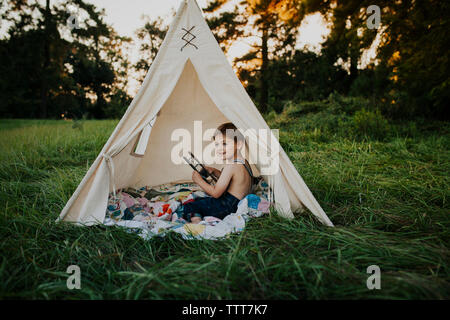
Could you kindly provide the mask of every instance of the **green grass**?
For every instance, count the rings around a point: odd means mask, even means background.
[[[336,227],[330,228],[321,225],[308,213],[298,214],[295,220],[289,221],[274,215],[251,220],[244,232],[222,241],[184,241],[176,234],[145,241],[118,228],[99,226],[82,228],[54,221],[113,130],[118,121],[84,121],[81,126],[65,121],[0,120],[0,202],[2,206],[0,216],[0,298],[55,299],[354,299],[450,299],[449,272],[449,169],[450,164],[448,123],[409,122],[402,124],[390,123],[389,132],[385,137],[370,138],[370,132],[358,135],[351,113],[341,114],[325,109],[296,111],[293,106],[280,115],[269,114],[267,118],[271,127],[280,129],[280,141],[296,167]],[[67,290],[67,267],[73,263],[81,267],[81,290]],[[377,264],[381,269],[381,290],[368,290],[366,268]]]

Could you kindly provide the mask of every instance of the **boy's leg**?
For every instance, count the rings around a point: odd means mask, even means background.
[[[193,216],[192,218],[191,216],[191,223],[197,224],[201,222],[202,221],[202,217],[197,216]]]
[[[202,204],[208,197],[204,197],[206,198],[201,198],[185,204],[184,206],[183,204],[183,213],[182,217],[187,221],[192,221],[192,218],[198,218],[200,219],[199,223],[200,222],[203,216],[202,212],[204,207]]]
[[[212,207],[207,215],[215,217],[220,219],[224,219],[225,217],[231,213],[232,213],[236,212],[237,206],[237,205],[240,200],[235,197],[227,192],[225,192],[220,198],[216,199],[212,205]]]
[[[196,200],[192,202],[186,204],[184,210],[184,219],[191,222],[193,217],[194,219],[196,212],[198,217],[202,218],[205,216],[212,216],[217,218],[222,219],[227,215],[233,211],[230,205],[229,201],[226,200],[224,195],[223,197],[217,198],[209,197],[203,198],[199,201]],[[197,219],[193,220],[200,222],[201,220]]]

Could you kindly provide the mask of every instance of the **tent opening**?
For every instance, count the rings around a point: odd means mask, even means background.
[[[192,170],[181,158],[181,153],[185,151],[192,151],[199,160],[203,160],[203,152],[211,141],[207,139],[207,130],[216,128],[220,125],[229,121],[217,107],[203,87],[199,79],[196,70],[188,58],[178,81],[169,97],[160,110],[152,126],[143,130],[139,138],[134,152],[142,155],[141,161],[130,176],[129,185],[136,188],[146,186],[151,186],[178,181],[191,181]],[[189,150],[180,150],[180,135],[189,136],[188,146]],[[204,163],[208,165],[219,168],[215,163]]]

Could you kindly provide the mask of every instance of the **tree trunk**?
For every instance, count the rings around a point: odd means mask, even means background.
[[[350,86],[357,77],[358,75],[358,67],[357,69],[358,61],[358,55],[352,52],[350,59]]]
[[[263,23],[262,28],[262,34],[263,32],[262,39],[262,62],[260,72],[261,70],[260,79],[261,83],[260,90],[260,95],[259,108],[262,114],[263,113],[267,112],[268,94],[267,72],[268,58],[268,34],[267,25]]]
[[[44,18],[45,27],[44,38],[44,54],[43,69],[41,83],[41,91],[40,112],[40,118],[47,118],[48,91],[48,76],[50,61],[50,21],[51,17],[50,4],[50,0],[46,0],[46,8]]]

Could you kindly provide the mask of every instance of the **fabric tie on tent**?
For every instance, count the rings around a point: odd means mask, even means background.
[[[126,146],[126,145],[120,149],[113,154],[111,155],[104,153],[101,154],[102,156],[105,160],[108,166],[109,171],[110,175],[110,185],[112,185],[113,193],[115,199],[116,197],[116,187],[114,179],[115,175],[114,164],[112,157],[113,156],[121,152]],[[156,113],[151,119],[151,120],[145,123],[144,126],[148,125],[153,126],[152,123],[158,115]],[[139,131],[136,131],[135,135],[131,137],[133,137],[139,133]],[[143,126],[142,129],[143,131]]]
[[[114,164],[113,160],[111,156],[105,153],[102,153],[103,158],[104,157],[109,169],[110,177],[110,182],[112,185],[114,198],[116,198],[116,189],[114,179]]]
[[[126,148],[128,144],[131,141],[144,130],[144,129],[148,124],[150,127],[154,127],[153,126],[154,121],[158,115],[158,113],[156,113],[150,120],[143,123],[129,136],[129,138],[118,144],[111,147],[111,150],[117,150],[111,155],[114,156],[118,154],[122,151],[122,150]]]

